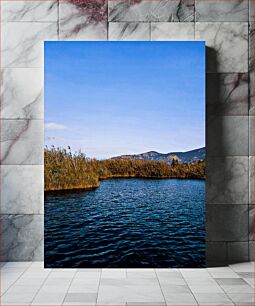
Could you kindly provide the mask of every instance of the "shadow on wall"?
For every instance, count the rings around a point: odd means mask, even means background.
[[[242,130],[244,137],[239,137],[244,139],[244,146],[246,146],[246,129],[233,122],[237,116],[228,116],[238,112],[231,103],[231,95],[235,90],[239,86],[246,82],[242,74],[227,74],[217,73],[218,67],[217,53],[214,49],[206,47],[206,72],[213,71],[213,73],[207,73],[206,78],[206,184],[206,266],[222,266],[240,261],[249,261],[248,253],[249,253],[247,240],[248,230],[248,205],[231,205],[234,204],[248,204],[248,167],[244,159],[241,159],[237,156],[246,154],[237,154],[239,143],[235,144],[236,128]],[[242,97],[240,105],[243,105],[246,97]],[[245,126],[246,119],[241,118],[242,122]],[[230,84],[230,88],[226,87]]]
[[[222,258],[222,250],[218,250],[225,245],[216,244],[212,243],[211,239],[213,228],[210,226],[215,223],[214,216],[211,216],[210,209],[210,203],[213,197],[215,198],[213,194],[217,192],[216,187],[214,183],[214,176],[217,165],[213,164],[210,156],[213,155],[213,149],[216,145],[220,151],[223,146],[223,141],[222,137],[223,133],[223,123],[219,120],[217,128],[217,135],[215,129],[211,134],[211,130],[213,130],[213,119],[210,115],[210,102],[208,101],[213,101],[215,110],[220,109],[220,92],[221,88],[220,83],[220,78],[215,78],[214,81],[213,87],[210,87],[208,73],[207,75],[208,70],[218,72],[217,51],[210,47],[206,47],[206,114],[206,175],[207,179],[206,184],[206,253],[206,266],[215,266],[219,265],[224,266],[227,261],[227,253],[225,249],[225,258]],[[226,186],[225,187],[226,182],[223,178],[223,184],[220,190],[225,190]],[[218,171],[222,171],[219,168]]]

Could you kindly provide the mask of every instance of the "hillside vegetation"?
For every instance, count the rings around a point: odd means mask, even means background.
[[[99,181],[103,179],[124,177],[127,178],[131,177],[142,178],[153,178],[157,179],[166,178],[180,178],[205,179],[205,161],[200,161],[189,163],[180,164],[177,160],[173,160],[172,165],[157,161],[133,160],[112,159],[104,160],[99,160],[87,158],[84,154],[80,152],[72,154],[71,152],[64,149],[56,148],[52,147],[51,149],[46,148],[44,154],[44,162],[45,168],[44,172],[45,178],[45,191],[80,189],[91,189],[99,187]]]

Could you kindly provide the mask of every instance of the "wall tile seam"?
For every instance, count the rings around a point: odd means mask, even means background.
[[[210,205],[213,206],[211,205],[220,206],[238,206],[236,205],[243,206],[247,206],[248,209],[251,204],[208,204],[206,201],[206,205]]]
[[[39,21],[41,20],[35,21],[37,20],[29,21],[25,21],[19,20],[21,21],[17,20],[5,21],[4,20],[0,22],[1,25],[12,23],[37,23],[41,24],[39,23],[44,24],[56,24],[59,22],[57,21]],[[15,1],[13,0],[7,0],[10,1]],[[17,0],[19,1],[21,0]],[[40,0],[42,1],[44,0]]]
[[[249,24],[249,22],[247,21],[196,21],[198,22],[192,21],[187,22],[183,21],[178,21],[174,22],[170,21],[163,21],[145,20],[135,20],[129,21],[121,20],[119,21],[107,21],[107,23],[125,23],[123,24],[130,23],[153,23],[158,24],[162,23],[167,24],[196,24],[213,23],[213,24],[217,23],[221,24],[222,23],[234,23],[245,24]],[[33,22],[35,21],[31,21],[29,22]],[[21,21],[19,22],[23,22],[23,21]],[[40,22],[39,20],[38,22]],[[3,23],[5,23],[4,21]]]
[[[253,204],[245,203],[233,203],[229,204],[221,203],[216,204],[214,203],[207,203],[206,201],[206,206],[210,205],[211,207],[212,205],[219,206],[227,206],[225,205],[234,206],[249,206]]]
[[[23,121],[21,120],[26,121],[26,120],[29,121],[40,121],[40,120],[44,121],[43,117],[37,118],[18,117],[17,118],[13,117],[14,118],[6,117],[1,117],[1,114],[0,116],[0,121],[9,121],[13,120],[14,121]]]
[[[20,66],[1,66],[1,71],[5,69],[44,69],[44,66],[28,66],[24,67]],[[44,41],[41,42],[44,43]],[[2,57],[2,54],[1,55]]]
[[[249,155],[249,153],[241,155],[240,154],[238,155],[233,154],[233,155],[228,153],[228,155],[223,155],[225,154],[220,155],[216,154],[218,155],[213,155],[209,153],[206,153],[206,158],[226,158],[230,157],[228,158],[238,157],[242,158],[246,157],[246,158],[250,157],[254,157],[255,155]],[[227,115],[226,117],[228,117]]]
[[[208,113],[207,116],[210,117],[249,117],[247,118],[254,116],[255,116],[255,115],[251,114],[250,113],[249,115],[247,110],[247,114],[233,114],[235,115],[229,114],[222,114],[224,115],[218,114],[216,111],[215,115],[213,112]]]
[[[3,216],[40,216],[44,217],[44,213],[14,213],[16,214],[12,213],[8,214],[9,213],[0,213],[0,217]]]
[[[222,245],[224,242],[224,247],[228,248],[228,247],[232,245],[230,244],[240,243],[247,244],[247,249],[249,244],[249,243],[254,241],[248,240],[205,240],[205,248],[210,247],[210,244],[214,244],[213,243],[217,244],[221,243]]]
[[[19,163],[15,164],[11,163],[13,164],[6,163],[8,164],[0,163],[0,166],[44,166],[44,163],[38,164],[17,164]]]
[[[110,41],[109,37],[110,38],[109,26],[110,22],[109,17],[109,0],[106,1],[107,9],[106,7],[107,12],[107,16],[106,25],[107,29],[106,30],[107,34],[106,32],[106,40],[109,41]]]
[[[218,72],[209,72],[211,71],[206,72],[206,75],[209,74],[207,75],[212,74],[248,74],[252,71],[249,70],[247,71],[232,71],[228,72],[230,71]],[[197,41],[202,41],[200,40],[194,40]]]
[[[57,0],[57,40],[60,40],[60,0]]]

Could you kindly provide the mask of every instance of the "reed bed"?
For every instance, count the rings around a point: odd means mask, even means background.
[[[200,161],[192,163],[180,164],[174,160],[171,165],[157,161],[131,160],[112,159],[104,160],[99,160],[87,158],[82,152],[73,153],[69,150],[54,147],[48,148],[46,146],[44,154],[44,162],[45,168],[44,172],[45,178],[45,191],[83,189],[91,189],[99,187],[99,181],[103,179],[114,178],[127,177],[164,179],[162,178],[180,178],[205,179],[205,161]]]

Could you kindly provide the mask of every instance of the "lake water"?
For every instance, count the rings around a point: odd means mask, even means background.
[[[118,267],[127,268],[201,267],[205,267],[205,180],[193,180],[163,179],[159,180],[149,179],[113,179],[100,182],[100,186],[97,190],[68,193],[45,194],[45,267],[78,267],[93,268],[104,267],[113,268]]]

